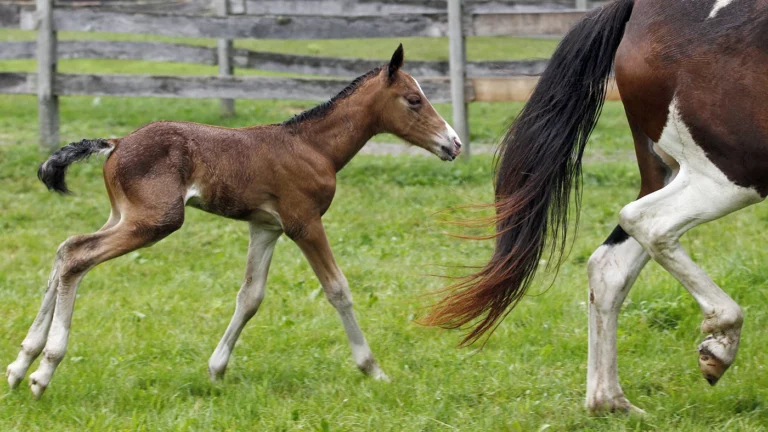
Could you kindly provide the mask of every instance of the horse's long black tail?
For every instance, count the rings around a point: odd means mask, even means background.
[[[38,170],[38,178],[45,184],[48,189],[63,194],[71,193],[65,184],[65,177],[66,171],[69,165],[87,158],[94,153],[108,154],[113,150],[114,144],[108,140],[104,139],[85,140],[85,139],[79,142],[71,143],[54,152],[45,162],[41,164]]]
[[[567,34],[557,48],[530,99],[501,142],[496,169],[496,246],[490,262],[477,273],[467,277],[450,287],[452,294],[440,302],[425,320],[427,324],[455,328],[474,322],[475,326],[463,340],[463,344],[474,342],[489,330],[493,330],[500,321],[523,296],[533,280],[548,242],[551,256],[550,262],[556,269],[561,263],[565,248],[569,201],[572,188],[576,188],[576,207],[580,206],[581,161],[584,149],[600,115],[614,58],[633,8],[633,0],[619,0],[590,13]]]

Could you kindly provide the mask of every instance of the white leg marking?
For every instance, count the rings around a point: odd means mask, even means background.
[[[679,238],[688,230],[703,223],[717,219],[763,199],[756,190],[735,185],[708,159],[702,149],[694,141],[678,110],[676,100],[670,106],[668,120],[659,143],[662,149],[680,163],[680,171],[673,181],[664,188],[626,206],[620,213],[622,227],[641,243],[651,256],[681,283],[697,301],[705,317],[701,330],[715,336],[705,341],[700,347],[702,355],[713,356],[723,364],[719,371],[713,371],[706,367],[700,365],[710,383],[714,383],[734,360],[737,351],[742,319],[741,308],[709,278],[707,274],[692,261],[679,243]]]
[[[57,289],[59,281],[58,274],[59,259],[54,262],[53,270],[50,275],[47,288],[38,314],[30,328],[26,337],[22,343],[22,349],[13,363],[9,365],[6,371],[6,377],[11,388],[16,388],[26,375],[29,367],[39,355],[45,346],[54,312]]]
[[[711,11],[708,17],[708,19],[714,18],[720,10],[727,6],[734,1],[732,0],[716,0],[712,10]]]
[[[225,373],[231,353],[240,334],[247,323],[256,313],[264,297],[267,277],[275,244],[282,233],[281,231],[267,230],[251,224],[250,229],[250,242],[244,282],[238,292],[235,312],[223,336],[209,361],[209,374],[212,381],[221,378]]]
[[[323,287],[328,301],[336,308],[346,332],[351,350],[356,364],[361,371],[377,380],[389,381],[388,377],[380,368],[375,360],[372,352],[356,320],[353,308],[353,304],[351,294],[348,283],[343,274],[339,273],[335,280],[328,283]]]
[[[624,395],[618,381],[617,352],[616,337],[620,308],[640,272],[649,260],[649,256],[638,242],[631,237],[620,244],[602,245],[594,252],[588,263],[589,281],[589,347],[586,406],[591,411],[642,411],[630,404]]]
[[[42,359],[37,370],[31,374],[29,378],[31,390],[36,398],[40,398],[48,386],[53,374],[65,355],[67,348],[69,334],[77,289],[82,277],[91,269],[88,269],[76,275],[61,274],[58,285],[55,308]],[[62,267],[62,273],[67,271]]]

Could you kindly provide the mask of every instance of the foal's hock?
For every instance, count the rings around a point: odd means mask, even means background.
[[[267,274],[275,242],[284,233],[298,244],[319,279],[330,303],[337,309],[348,337],[354,359],[361,371],[377,379],[388,379],[377,363],[355,319],[348,282],[334,260],[321,220],[335,194],[336,175],[375,134],[391,133],[448,161],[460,154],[461,143],[455,132],[434,109],[413,77],[402,71],[403,51],[401,44],[388,63],[358,78],[329,101],[279,124],[232,129],[191,123],[173,122],[153,122],[120,139],[85,140],[63,147],[40,166],[38,175],[48,188],[63,193],[69,192],[64,181],[66,167],[95,153],[105,153],[104,178],[112,209],[106,224],[95,233],[71,237],[59,247],[40,310],[31,327],[16,361],[5,372],[11,388],[19,385],[33,360],[42,352],[43,357],[38,370],[30,375],[30,387],[37,398],[43,394],[65,353],[77,287],[84,275],[98,264],[163,239],[183,225],[186,206],[250,223],[250,242],[244,281],[238,293],[234,316],[209,361],[210,378],[222,378],[237,339],[249,319],[255,315],[264,296]]]

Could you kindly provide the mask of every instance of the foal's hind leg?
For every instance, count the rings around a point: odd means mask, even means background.
[[[58,273],[59,259],[57,258],[54,263],[53,269],[48,279],[48,283],[40,309],[24,340],[21,345],[21,349],[16,360],[7,367],[6,376],[9,384],[11,388],[16,388],[26,375],[28,369],[32,362],[37,358],[44,348],[54,311],[57,288],[59,281]]]
[[[699,366],[706,379],[714,385],[734,360],[738,347],[742,321],[742,310],[728,295],[719,288],[705,272],[692,261],[679,243],[679,238],[687,231],[696,226],[719,218],[763,199],[756,190],[735,185],[709,161],[701,149],[695,143],[673,104],[670,110],[670,119],[659,143],[668,153],[680,162],[680,173],[670,184],[661,190],[628,205],[620,212],[621,226],[639,242],[653,258],[677,279],[693,296],[706,316],[701,328],[703,332],[712,334],[700,346]]]
[[[264,296],[268,271],[275,245],[283,231],[269,230],[250,224],[250,241],[244,281],[238,293],[235,311],[230,323],[225,333],[211,357],[209,361],[209,374],[212,381],[221,378],[224,374],[232,351],[241,332],[249,320],[256,314]]]
[[[103,262],[158,241],[179,228],[183,222],[183,203],[180,197],[177,203],[165,208],[159,203],[155,203],[156,207],[141,213],[141,220],[123,219],[114,226],[92,234],[71,237],[60,246],[56,256],[59,261],[55,308],[41,363],[38,369],[29,376],[31,389],[36,397],[40,397],[47,387],[55,370],[65,355],[77,288],[82,278],[90,269]]]
[[[336,263],[331,250],[321,221],[317,219],[306,226],[300,238],[293,238],[305,255],[321,283],[328,301],[334,306],[338,313],[345,329],[355,362],[362,372],[378,380],[388,381],[388,378],[378,365],[368,344],[356,320],[353,308],[351,295],[348,282]]]
[[[30,365],[39,355],[45,346],[54,312],[57,289],[59,282],[59,271],[60,259],[56,257],[40,309],[24,340],[21,344],[22,348],[16,360],[6,369],[6,377],[11,388],[16,388],[24,378]],[[119,213],[115,210],[113,204],[113,209],[109,219],[99,231],[103,231],[116,225],[120,221]]]

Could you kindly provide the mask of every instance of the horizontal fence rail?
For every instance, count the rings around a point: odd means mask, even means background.
[[[57,45],[57,55],[59,59],[107,59],[191,63],[209,65],[218,65],[216,48],[210,47],[153,42],[103,41],[59,41]],[[357,77],[385,63],[385,60],[333,58],[329,57],[294,55],[237,49],[232,51],[234,67],[297,74],[348,77]],[[499,77],[537,75],[542,73],[547,63],[546,59],[529,60],[473,62],[467,62],[467,75],[471,77]],[[448,61],[406,61],[405,70],[415,77],[448,77],[449,67]],[[21,42],[0,42],[0,60],[15,59],[34,59],[36,54],[36,41],[23,41]]]
[[[56,9],[53,14],[54,27],[58,31],[73,31],[152,34],[171,36],[236,39],[336,39],[359,38],[426,37],[446,37],[448,33],[446,14],[399,15],[374,16],[337,16],[235,15],[223,17],[143,14],[131,14],[90,10]],[[465,36],[549,36],[562,35],[585,14],[582,10],[571,11],[491,14],[465,14],[463,26]],[[21,14],[21,29],[34,31],[38,24],[38,15],[35,11],[23,10]]]
[[[307,15],[364,15],[444,13],[447,8],[447,0],[294,0],[290,1],[280,0],[245,0],[244,13],[249,14],[268,14]],[[464,10],[473,13],[499,13],[573,8],[575,4],[574,0],[517,0],[513,2],[494,0],[464,0]]]
[[[314,79],[270,77],[168,76],[64,74],[56,74],[54,81],[54,88],[57,95],[79,95],[147,97],[198,98],[276,99],[324,101],[340,91],[349,84],[348,79]],[[36,73],[0,73],[0,92],[15,94],[36,94]],[[437,102],[450,101],[450,87],[448,81],[443,79],[430,79],[421,81],[422,89],[431,99]]]
[[[178,76],[56,74],[54,80],[54,92],[58,95],[120,96],[131,97],[270,99],[325,101],[348,85],[348,79],[326,79],[262,77]],[[472,78],[467,80],[466,97],[468,102],[526,101],[539,79],[532,77],[514,77],[510,78]],[[13,94],[35,94],[37,76],[33,73],[0,72],[0,93]],[[425,94],[433,103],[443,103],[451,101],[449,80],[441,78],[427,78],[419,82]],[[619,96],[612,82],[608,96],[608,100],[618,100]]]

